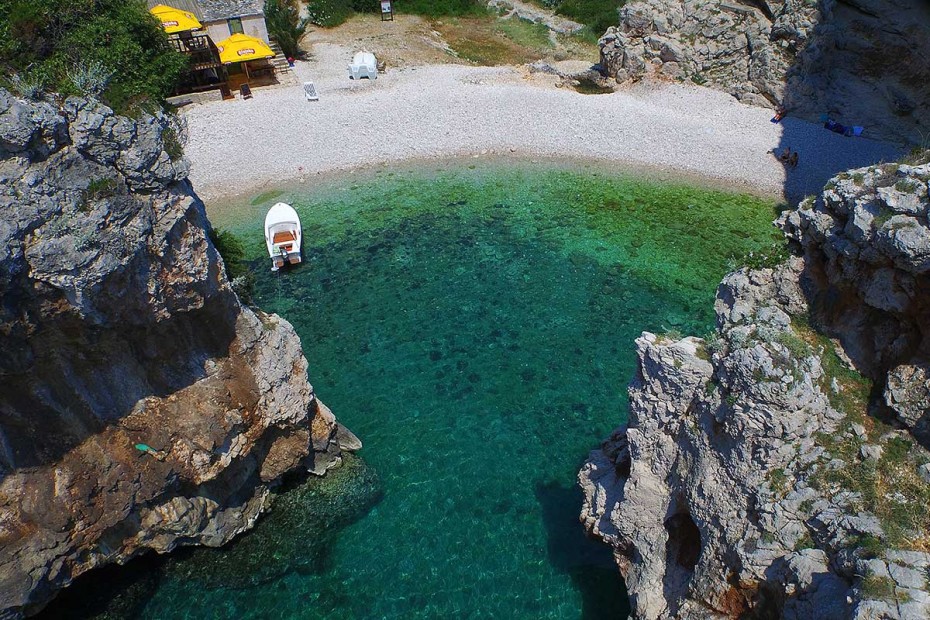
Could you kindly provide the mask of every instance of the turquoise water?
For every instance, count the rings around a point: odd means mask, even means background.
[[[166,618],[626,618],[628,605],[621,580],[606,548],[585,538],[578,522],[581,498],[574,478],[588,451],[626,419],[626,385],[634,371],[633,341],[643,330],[705,333],[711,327],[714,286],[738,257],[772,242],[773,205],[760,199],[674,184],[636,180],[577,165],[499,163],[385,170],[343,177],[208,208],[213,223],[242,237],[256,269],[255,304],[291,320],[301,338],[317,394],[366,444],[359,457],[328,481],[295,482],[257,529],[227,550],[185,552],[170,560],[143,560],[74,589],[49,614],[80,610],[79,616]],[[291,202],[303,218],[305,264],[280,275],[269,273],[260,230],[265,210],[278,199]]]

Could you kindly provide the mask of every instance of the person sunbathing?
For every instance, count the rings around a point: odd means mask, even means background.
[[[798,152],[794,151],[796,152],[791,153],[791,154],[788,160],[788,164],[793,168],[797,167],[799,158]]]
[[[792,154],[790,147],[786,146],[782,153],[778,156],[779,160],[785,163],[790,163],[791,158]]]

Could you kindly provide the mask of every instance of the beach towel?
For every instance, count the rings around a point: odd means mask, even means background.
[[[826,119],[824,123],[824,128],[847,137],[861,136],[865,128],[861,126],[846,126],[836,122],[823,115],[820,119]]]
[[[824,128],[837,133],[845,135],[849,128],[832,120],[833,119],[828,119],[824,124]]]

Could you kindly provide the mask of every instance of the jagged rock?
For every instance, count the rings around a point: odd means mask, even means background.
[[[930,99],[924,58],[930,55],[928,7],[906,0],[859,0],[853,2],[790,0],[634,0],[621,7],[617,26],[609,28],[599,42],[604,73],[620,82],[640,78],[651,72],[678,77],[723,90],[748,104],[769,107],[782,104],[794,114],[816,120],[826,112],[844,124],[865,126],[868,134],[916,143],[930,124],[930,108],[917,103]]]
[[[927,216],[930,205],[926,181],[930,176],[930,163],[917,166],[888,164],[849,171],[831,180],[821,198],[806,207],[785,213],[778,222],[788,237],[801,247],[811,267],[807,275],[816,306],[828,309],[822,319],[840,335],[844,349],[858,367],[885,385],[884,402],[917,437],[930,446],[930,430],[926,419],[930,405],[930,312],[930,232]]]
[[[334,416],[317,400],[307,379],[307,364],[294,329],[278,316],[257,314],[241,304],[227,281],[222,260],[211,242],[204,207],[186,179],[188,167],[176,149],[181,130],[166,116],[121,117],[99,102],[70,98],[61,106],[21,101],[0,89],[0,423],[0,617],[12,618],[39,610],[60,589],[88,570],[151,550],[163,553],[183,544],[221,545],[251,527],[268,504],[270,490],[285,472],[325,459],[334,464],[353,441],[339,440]]]
[[[930,452],[912,446],[904,430],[890,430],[876,438],[855,416],[865,415],[864,404],[852,410],[844,391],[868,384],[862,379],[848,385],[850,370],[836,370],[836,363],[851,365],[885,385],[885,403],[925,446],[930,382],[925,360],[930,359],[930,287],[919,244],[893,244],[895,212],[919,213],[915,237],[928,237],[926,179],[930,179],[930,166],[887,166],[848,172],[832,180],[821,197],[784,214],[777,222],[803,253],[776,267],[730,273],[718,287],[716,300],[717,332],[710,343],[692,337],[676,341],[645,333],[636,342],[639,367],[630,387],[629,421],[592,454],[578,476],[585,498],[581,518],[587,530],[611,545],[630,593],[634,617],[641,619],[767,617],[802,618],[930,618],[926,553],[885,547],[877,558],[875,545],[888,540],[882,519],[862,508],[867,487],[840,486],[841,474],[855,465],[874,468],[890,454],[900,460],[902,448],[919,454],[885,486],[906,475],[910,486],[930,479]],[[899,507],[913,500],[892,487],[884,496]],[[810,332],[805,316],[824,326],[835,340]]]

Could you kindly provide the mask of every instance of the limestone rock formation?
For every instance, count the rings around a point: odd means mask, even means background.
[[[62,106],[18,100],[0,89],[0,358],[0,617],[11,618],[36,611],[78,575],[103,564],[124,561],[147,550],[166,552],[179,545],[200,544],[219,546],[252,525],[270,500],[270,490],[285,472],[301,466],[321,473],[339,462],[342,447],[359,447],[312,392],[298,337],[289,323],[276,316],[254,312],[240,303],[225,275],[223,262],[210,239],[204,207],[186,179],[188,168],[180,152],[179,129],[165,116],[123,117],[97,102],[70,97]]]
[[[867,135],[919,143],[930,130],[930,68],[924,60],[930,53],[930,4],[906,0],[635,0],[620,8],[618,26],[610,28],[601,39],[601,65],[608,75],[621,82],[651,73],[693,81],[729,92],[743,102],[770,107],[783,104],[792,114],[814,120],[825,114],[844,124],[866,126]]]
[[[927,582],[930,493],[926,420],[930,413],[927,349],[930,345],[928,223],[930,166],[888,165],[853,171],[833,179],[819,200],[809,199],[778,221],[800,254],[775,267],[733,272],[719,286],[715,308],[718,328],[714,338],[674,340],[646,333],[636,341],[640,368],[630,387],[630,420],[590,456],[579,477],[586,497],[581,519],[589,531],[611,545],[628,586],[636,618],[731,618],[747,616],[797,618],[930,618],[930,595]],[[832,337],[813,330],[811,321]]]

